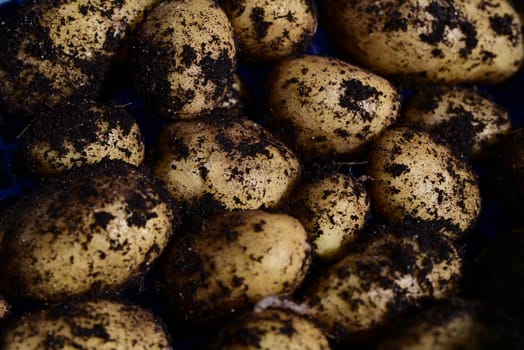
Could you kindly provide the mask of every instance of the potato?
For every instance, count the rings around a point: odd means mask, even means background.
[[[404,122],[419,126],[433,135],[448,142],[454,150],[471,158],[479,158],[490,144],[495,143],[500,136],[509,132],[511,128],[511,121],[507,112],[500,106],[486,96],[484,96],[474,89],[455,86],[451,87],[443,86],[435,86],[417,91],[404,108],[402,114]]]
[[[333,259],[343,254],[348,246],[360,236],[371,210],[369,198],[366,188],[359,180],[351,176],[338,172],[333,172],[319,175],[295,189],[290,199],[291,214],[300,220],[306,229],[313,245],[313,252],[324,260]]]
[[[303,349],[311,350],[316,349],[330,349],[328,341],[319,328],[305,318],[289,311],[276,309],[268,309],[258,312],[253,312],[246,314],[223,327],[215,338],[210,349],[232,350],[237,349],[294,349],[298,350]]]
[[[142,19],[145,11],[153,6],[158,0],[121,0],[107,1],[95,0],[47,1],[27,2],[27,9],[21,18],[13,22],[16,26],[5,31],[5,37],[0,38],[0,106],[9,113],[20,112],[27,115],[31,115],[44,109],[48,106],[54,106],[71,96],[93,98],[97,96],[112,59],[130,32]]]
[[[3,277],[0,281],[0,289],[9,295],[45,301],[65,301],[81,294],[97,294],[117,292],[133,279],[137,278],[147,271],[166,245],[172,234],[175,216],[167,197],[150,176],[131,165],[116,160],[102,162],[92,166],[85,166],[64,174],[59,178],[48,183],[19,201],[5,213],[0,221],[0,262],[3,267]]]
[[[305,292],[305,302],[309,307],[309,316],[320,323],[332,337],[341,342],[360,340],[366,339],[379,329],[387,325],[393,319],[423,298],[440,298],[451,294],[453,286],[459,277],[460,259],[456,250],[448,240],[423,226],[415,225],[411,227],[397,227],[376,232],[375,236],[320,274],[310,280]]]
[[[143,162],[145,155],[145,147],[143,137],[139,128],[133,117],[122,108],[102,105],[91,101],[85,101],[78,103],[69,103],[40,115],[32,121],[21,136],[21,154],[31,172],[38,175],[51,176],[73,167],[99,162],[104,159],[119,159],[134,165],[139,165]]]
[[[4,334],[1,344],[2,349],[83,349],[87,350],[112,349],[171,349],[167,333],[163,330],[163,326],[152,312],[135,305],[106,300],[97,300],[66,304],[57,304],[48,309],[32,313],[14,321]]]
[[[215,120],[196,120],[180,121],[167,126],[159,136],[157,155],[153,167],[155,175],[165,182],[172,196],[180,202],[186,202],[197,209],[205,204],[210,200],[220,206],[230,209],[258,209],[262,207],[276,207],[288,195],[292,187],[299,179],[301,172],[301,166],[295,154],[256,123],[243,119],[237,120],[217,119]]]
[[[372,203],[383,217],[390,220],[401,220],[411,218],[440,223],[447,226],[443,233],[454,239],[462,238],[465,232],[472,227],[480,214],[481,198],[476,176],[468,164],[457,156],[446,146],[438,143],[425,132],[417,131],[404,127],[397,127],[387,131],[376,141],[369,155],[368,173],[373,179],[370,191]]]
[[[416,315],[396,327],[386,339],[381,341],[378,347],[379,350],[424,350],[428,349],[439,350],[452,350],[456,349],[471,350],[506,349],[518,349],[523,345],[519,338],[518,332],[513,323],[506,315],[498,310],[479,303],[457,299],[453,299],[448,301],[444,301],[418,311]]]
[[[288,142],[299,153],[306,158],[329,159],[338,155],[354,155],[395,120],[399,111],[399,99],[395,88],[386,80],[376,75],[337,59],[317,56],[305,56],[298,58],[286,60],[276,65],[270,76],[267,98],[267,106],[270,112],[270,124],[277,135]]]
[[[244,56],[255,61],[261,62],[281,59],[292,54],[304,51],[311,41],[317,26],[316,9],[313,1],[307,0],[221,0],[222,5],[231,22],[240,47],[240,53]]]
[[[174,0],[160,3],[148,16],[137,32],[137,37],[133,52],[135,59],[136,72],[135,77],[137,88],[150,106],[159,114],[167,118],[174,119],[192,118],[216,108],[224,101],[227,90],[232,86],[236,60],[236,52],[232,27],[226,15],[213,0]]]
[[[524,48],[519,17],[508,1],[502,0],[491,2],[481,0],[427,1],[409,1],[392,0],[373,2],[365,0],[329,0],[324,2],[325,10],[325,25],[330,37],[338,48],[357,62],[386,76],[397,75],[407,76],[416,81],[426,81],[450,83],[469,83],[473,82],[494,83],[501,82],[517,72],[524,59]]]
[[[310,246],[307,240],[307,234],[299,221],[287,215],[255,210],[243,210],[215,215],[202,223],[201,228],[193,232],[187,232],[182,238],[175,240],[168,249],[160,267],[165,287],[173,305],[173,311],[190,322],[212,322],[226,318],[251,307],[264,297],[271,296],[289,296],[302,282],[308,270],[310,262]]]

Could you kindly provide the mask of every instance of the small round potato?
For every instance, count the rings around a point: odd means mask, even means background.
[[[269,80],[269,86],[267,98],[267,106],[270,111],[270,123],[275,133],[291,144],[304,158],[329,158],[339,155],[354,155],[396,119],[400,107],[398,94],[393,86],[386,80],[372,73],[337,59],[317,56],[305,56],[280,62],[273,70]]]
[[[509,132],[511,128],[511,123],[508,113],[500,106],[487,97],[482,95],[474,89],[455,86],[433,86],[419,91],[409,100],[402,113],[403,119],[406,123],[417,125],[428,131],[434,136],[446,141],[454,150],[470,158],[479,158],[488,146],[494,143],[500,136]]]
[[[142,95],[154,110],[164,117],[172,119],[192,118],[220,106],[233,82],[236,59],[236,52],[232,27],[225,13],[213,0],[175,0],[163,2],[150,12],[138,31],[134,51],[136,62],[136,84]]]
[[[310,246],[307,240],[307,234],[299,221],[285,214],[275,214],[257,210],[248,210],[225,213],[214,216],[203,223],[199,231],[189,232],[182,238],[174,241],[168,249],[160,267],[167,292],[171,297],[175,312],[191,322],[205,322],[216,321],[247,309],[266,296],[289,296],[302,282],[308,270],[310,262]]]
[[[422,226],[414,226],[410,228],[399,228],[374,232],[372,238],[346,256],[322,274],[311,280],[305,293],[306,297],[305,302],[310,307],[309,314],[313,319],[320,322],[329,334],[339,341],[343,342],[352,339],[365,339],[379,328],[384,326],[398,314],[405,312],[407,308],[423,298],[438,298],[448,296],[457,282],[460,263],[457,252],[448,240]]]
[[[481,0],[423,1],[409,0],[405,1],[395,0],[377,1],[371,2],[367,0],[327,0],[323,2],[325,9],[325,26],[336,46],[361,64],[387,76],[396,75],[408,76],[414,80],[453,83],[468,83],[473,82],[496,83],[501,82],[517,72],[524,59],[524,47],[519,16],[508,0],[500,0],[494,3]]]
[[[406,218],[411,218],[435,222],[445,223],[448,227],[443,232],[453,239],[463,237],[464,232],[473,226],[480,213],[481,199],[476,176],[466,162],[456,156],[448,147],[438,143],[425,132],[417,131],[404,127],[398,127],[386,131],[376,142],[369,155],[369,174],[373,179],[370,191],[372,203],[381,215],[388,219],[401,221]]]
[[[317,24],[316,11],[313,0],[221,0],[222,5],[232,24],[242,55],[256,61],[270,61],[280,59],[305,50],[316,31]]]
[[[211,121],[199,120],[180,121],[167,126],[159,137],[158,144],[157,158],[153,166],[155,175],[165,182],[172,196],[179,201],[186,202],[198,209],[199,204],[210,199],[220,206],[230,209],[258,209],[262,207],[276,207],[286,195],[287,196],[301,175],[301,166],[295,154],[256,123],[245,119],[235,120],[220,119]]]
[[[0,262],[3,267],[3,277],[0,281],[1,290],[10,295],[46,301],[64,301],[81,294],[95,294],[118,291],[127,283],[142,276],[165,247],[173,231],[174,213],[165,193],[151,180],[152,176],[131,165],[116,160],[103,162],[64,173],[61,177],[46,184],[42,188],[23,198],[6,212],[0,221]]]
[[[310,350],[326,350],[330,349],[329,342],[320,329],[310,321],[303,317],[286,310],[271,309],[267,309],[262,311],[249,313],[235,320],[223,328],[216,337],[210,349],[232,350],[237,349],[255,350],[257,349]]]
[[[143,138],[139,128],[133,117],[122,108],[106,106],[91,102],[67,104],[40,115],[32,121],[21,137],[21,145],[22,155],[31,172],[37,175],[49,176],[57,174],[67,169],[86,164],[93,164],[104,159],[118,159],[134,165],[139,165],[143,162],[145,155],[145,147]]]
[[[390,336],[380,342],[378,350],[455,350],[459,349],[464,350],[520,349],[523,344],[514,323],[503,313],[499,310],[479,303],[457,299],[443,301],[419,311],[399,327],[395,327]]]
[[[168,336],[159,320],[149,311],[138,306],[105,300],[97,300],[78,303],[64,304],[58,304],[48,309],[30,314],[14,321],[10,328],[6,329],[1,342],[0,347],[6,350],[39,349],[74,349],[95,350],[126,349],[171,349]]]
[[[4,320],[5,319],[9,316],[11,310],[11,306],[7,300],[1,295],[0,296],[0,321]]]
[[[6,37],[0,38],[2,49],[0,53],[0,105],[10,113],[19,112],[30,115],[34,114],[50,106],[54,106],[71,96],[79,96],[87,98],[96,98],[105,76],[109,69],[110,62],[129,33],[142,19],[145,11],[153,6],[158,0],[58,0],[48,1],[27,2],[27,9],[20,19],[13,21],[16,26],[5,31]]]
[[[338,172],[324,174],[304,183],[295,190],[290,198],[291,214],[302,222],[313,244],[313,251],[322,259],[329,260],[337,257],[344,253],[347,247],[359,237],[371,210],[369,197],[363,184],[355,177]]]

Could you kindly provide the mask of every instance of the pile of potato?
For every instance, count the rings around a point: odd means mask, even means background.
[[[505,298],[524,293],[523,284],[507,288],[482,277],[522,275],[522,230],[496,233],[515,243],[500,272],[486,261],[494,253],[473,254],[472,236],[478,235],[486,198],[501,189],[499,199],[516,206],[524,197],[520,143],[524,135],[513,127],[509,113],[486,94],[483,88],[516,79],[524,62],[523,3],[504,0],[435,0],[431,1],[301,0],[42,0],[13,7],[0,32],[0,107],[8,121],[24,124],[19,135],[20,176],[30,176],[38,185],[0,215],[0,347],[8,349],[168,349],[172,348],[253,349],[327,349],[348,346],[385,349],[490,349],[503,341],[507,349],[523,346],[524,322]],[[115,104],[122,89],[131,83],[138,97],[128,104]],[[322,50],[312,41],[326,33],[332,49]],[[524,306],[523,297],[514,297],[517,306]],[[143,102],[148,115],[134,107]],[[482,293],[484,283],[494,287]],[[511,183],[517,191],[500,185]]]

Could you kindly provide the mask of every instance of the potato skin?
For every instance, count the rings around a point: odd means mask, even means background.
[[[44,301],[65,301],[82,294],[93,294],[117,292],[127,283],[143,275],[165,247],[173,232],[175,216],[167,197],[150,176],[137,168],[119,161],[105,161],[92,166],[86,166],[64,174],[59,178],[50,182],[37,191],[23,198],[7,211],[0,222],[0,261],[4,267],[0,287],[6,294]]]
[[[474,89],[456,86],[432,86],[418,91],[410,99],[403,109],[402,114],[402,121],[410,125],[416,125],[429,132],[434,136],[446,141],[456,151],[470,158],[480,158],[485,152],[489,145],[493,144],[503,135],[509,133],[511,126],[511,121],[507,112],[498,104]]]
[[[325,24],[336,46],[361,64],[387,76],[394,75],[407,76],[417,81],[427,81],[451,83],[465,83],[472,82],[495,83],[501,82],[517,72],[524,59],[524,48],[519,16],[507,0],[497,1],[494,7],[482,0],[424,1],[409,0],[405,1],[393,0],[374,2],[363,0],[329,0],[324,2],[326,13]]]
[[[212,343],[211,349],[214,350],[220,349],[224,350],[245,349],[281,349],[290,350],[294,349],[321,350],[326,350],[330,349],[329,342],[320,329],[304,317],[285,310],[271,309],[267,309],[259,312],[251,312],[231,322],[222,328]]]
[[[175,240],[167,250],[165,257],[160,266],[166,290],[170,296],[174,312],[191,322],[213,322],[226,318],[253,306],[261,299],[268,296],[288,296],[300,285],[306,274],[310,263],[310,247],[307,240],[307,234],[299,221],[285,214],[270,213],[258,210],[244,210],[215,215],[202,223],[200,229],[195,232],[189,232],[181,239]]]
[[[290,213],[304,225],[312,243],[314,253],[324,260],[331,260],[343,254],[351,243],[358,239],[370,213],[370,201],[365,187],[359,180],[349,175],[337,172],[323,174],[303,183],[294,190],[290,198]]]
[[[57,104],[72,96],[95,98],[99,92],[104,78],[109,69],[110,61],[116,54],[118,49],[131,31],[142,20],[145,11],[153,6],[158,0],[125,0],[121,1],[83,0],[51,0],[49,1],[27,2],[27,8],[17,21],[13,21],[14,27],[5,29],[5,35],[0,38],[0,107],[10,113],[19,112],[24,115],[31,115]]]
[[[305,293],[305,303],[310,308],[308,315],[315,321],[320,323],[328,334],[340,342],[366,340],[382,327],[387,326],[390,321],[424,298],[432,299],[445,297],[452,294],[460,276],[461,261],[456,250],[449,240],[423,225],[401,226],[396,225],[385,228],[376,228],[360,246],[356,247],[348,254],[321,274],[309,281]]]
[[[458,157],[446,146],[438,143],[426,133],[405,127],[397,127],[387,131],[376,141],[369,155],[368,173],[373,179],[370,191],[372,202],[380,214],[390,220],[401,220],[408,218],[444,223],[448,227],[444,232],[454,239],[462,238],[465,231],[472,227],[480,214],[481,198],[476,176],[467,163]]]
[[[137,166],[143,162],[145,155],[144,139],[138,125],[132,116],[122,108],[102,105],[91,101],[86,101],[78,103],[71,103],[41,114],[32,121],[21,137],[21,144],[22,156],[32,174],[47,176],[56,175],[65,170],[86,164],[93,164],[105,159],[118,159]]]
[[[106,300],[97,300],[65,304],[58,304],[48,309],[30,314],[14,321],[10,328],[6,330],[1,343],[2,349],[11,350],[20,349],[39,349],[70,348],[90,350],[101,349],[171,349],[168,337],[162,325],[150,311],[135,305]]]
[[[316,8],[312,0],[221,0],[222,5],[232,24],[240,49],[240,54],[257,62],[274,61],[304,51],[311,41],[317,27]]]
[[[157,143],[157,153],[153,168],[154,174],[161,180],[165,182],[172,196],[177,200],[198,207],[198,202],[210,197],[219,205],[229,209],[258,209],[262,207],[276,207],[290,192],[292,187],[299,179],[301,172],[301,165],[296,155],[260,125],[246,119],[232,120],[220,120],[196,120],[180,121],[167,126],[162,132]]]
[[[354,155],[396,119],[400,107],[397,91],[388,81],[372,73],[338,59],[318,56],[305,56],[286,60],[277,64],[271,73],[266,101],[270,114],[270,123],[274,132],[292,145],[297,152],[307,158],[327,159],[341,155]]]
[[[213,0],[175,0],[160,3],[148,16],[138,30],[133,52],[136,59],[136,85],[148,104],[159,114],[170,119],[189,119],[205,113],[219,106],[225,99],[227,90],[232,86],[236,61],[236,52],[232,27],[225,13]]]

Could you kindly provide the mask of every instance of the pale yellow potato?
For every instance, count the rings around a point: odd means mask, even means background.
[[[495,142],[503,135],[508,133],[511,129],[511,121],[507,112],[499,105],[474,89],[456,86],[435,86],[417,91],[404,107],[402,113],[403,121],[407,123],[420,126],[439,138],[448,142],[453,149],[469,157],[478,158],[487,147]]]
[[[378,344],[378,350],[451,350],[460,349],[467,350],[514,349],[518,348],[518,331],[510,319],[497,309],[490,306],[475,302],[458,299],[454,299],[436,304],[421,310],[411,318],[397,326],[391,334]]]
[[[369,154],[368,174],[373,178],[370,190],[371,200],[378,213],[387,219],[401,221],[407,218],[417,219],[444,224],[447,229],[442,231],[453,239],[463,238],[465,232],[472,227],[479,216],[481,207],[481,198],[476,176],[470,166],[463,160],[457,157],[449,147],[438,143],[426,133],[405,127],[397,127],[387,131],[376,141]]]
[[[136,61],[136,85],[148,104],[159,114],[169,119],[183,119],[192,118],[205,113],[219,106],[225,100],[228,89],[232,86],[236,64],[236,51],[232,27],[224,11],[212,0],[176,0],[163,2],[152,10],[137,31],[137,38],[133,53]]]
[[[388,325],[395,316],[402,313],[422,300],[445,298],[457,292],[457,286],[461,276],[462,261],[456,249],[447,239],[431,229],[415,223],[411,226],[397,226],[374,229],[360,246],[355,248],[347,255],[322,273],[310,280],[305,292],[305,303],[309,308],[308,315],[320,323],[331,336],[342,342],[353,339],[367,339],[377,330]]]
[[[517,72],[524,59],[524,47],[520,19],[515,10],[507,0],[498,0],[494,3],[481,0],[458,0],[450,1],[410,0],[406,1],[390,0],[381,1],[355,0],[327,0],[323,2],[325,13],[325,25],[331,39],[338,48],[357,62],[387,76],[396,75],[406,76],[417,81],[427,81],[451,83],[469,83],[473,82],[494,83],[501,82]]]
[[[51,176],[73,167],[97,163],[104,159],[118,159],[134,165],[139,165],[143,162],[145,155],[145,147],[143,137],[138,125],[130,114],[120,107],[106,106],[92,102],[69,104],[42,114],[35,118],[24,131],[20,139],[23,158],[31,172],[37,175]]]
[[[210,349],[233,350],[275,349],[290,350],[326,350],[330,349],[329,342],[320,329],[315,324],[303,317],[283,309],[268,309],[258,312],[252,312],[242,316],[223,327],[215,338]],[[254,337],[245,336],[252,333]]]
[[[0,98],[7,111],[25,114],[34,114],[50,106],[54,106],[71,96],[96,97],[99,92],[105,76],[109,69],[111,59],[116,55],[117,51],[132,30],[142,19],[146,10],[156,4],[157,0],[125,0],[121,1],[79,0],[70,1],[61,0],[57,1],[39,1],[27,6],[24,16],[15,22],[17,27],[11,31],[7,46],[0,53]]]
[[[12,325],[5,330],[0,346],[6,350],[67,349],[103,350],[148,349],[171,349],[169,342],[169,337],[162,324],[152,312],[136,305],[106,300],[90,301],[66,304],[59,304],[47,309],[29,314],[13,321]]]
[[[306,158],[315,158],[328,159],[342,155],[353,155],[358,152],[396,119],[400,107],[398,94],[394,86],[384,79],[370,72],[335,58],[315,56],[305,56],[298,58],[285,60],[274,67],[270,77],[267,98],[267,107],[270,112],[270,123],[275,133],[291,145]]]
[[[86,165],[73,172],[64,173],[62,177],[46,184],[39,190],[23,198],[7,211],[0,221],[0,261],[3,267],[3,277],[0,281],[0,290],[9,295],[47,301],[65,301],[82,294],[98,294],[121,290],[125,284],[140,277],[147,271],[166,245],[173,232],[174,213],[163,192],[151,178],[152,176],[131,165],[116,160],[103,162],[90,166]]]
[[[316,31],[317,26],[316,9],[313,1],[308,0],[223,0],[222,5],[232,24],[240,49],[240,54],[252,60],[260,62],[277,60],[305,50],[310,43]]]
[[[257,209],[263,207],[277,207],[289,193],[301,175],[301,166],[296,155],[259,125],[246,119],[238,120],[216,120],[212,121],[198,120],[179,121],[167,126],[162,132],[157,143],[158,147],[156,159],[153,165],[154,174],[167,185],[168,190],[175,199],[198,207],[198,202],[211,197],[218,204],[228,209]]]
[[[173,242],[167,250],[165,257],[160,266],[165,287],[173,305],[173,311],[191,322],[215,321],[246,310],[265,297],[272,296],[288,296],[300,286],[308,270],[310,263],[310,247],[305,230],[297,219],[284,214],[271,213],[259,210],[246,210],[219,214],[204,221],[199,229],[194,232],[186,232],[185,236]]]
[[[324,174],[302,184],[294,190],[290,198],[291,214],[300,220],[306,229],[313,245],[313,252],[322,259],[328,260],[338,257],[345,252],[346,248],[360,236],[371,210],[369,197],[366,189],[360,181],[352,176],[337,172]]]

